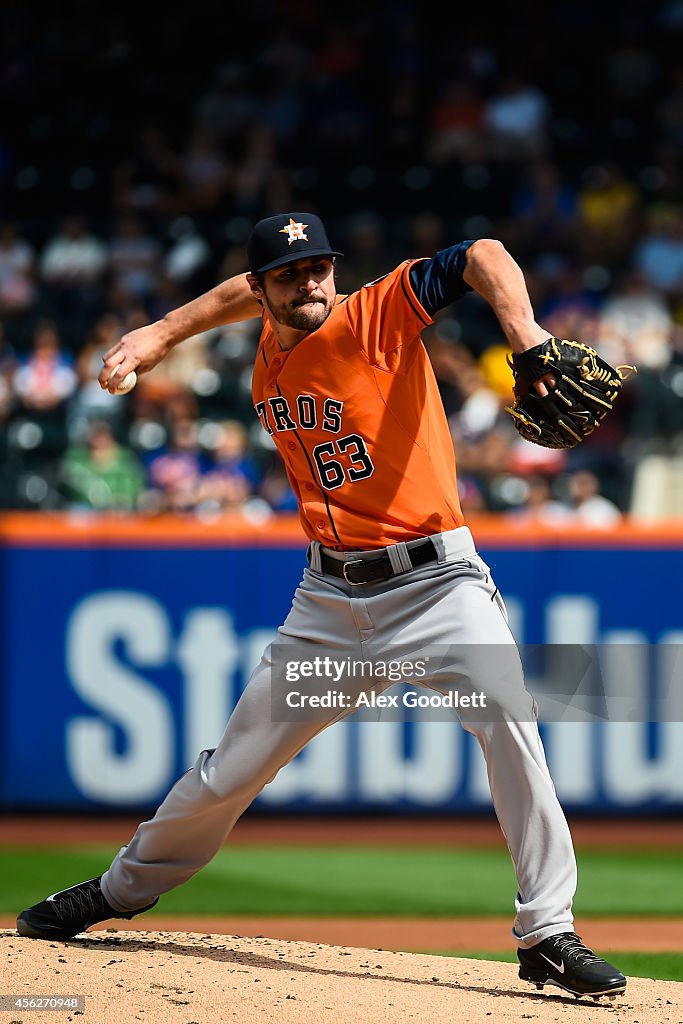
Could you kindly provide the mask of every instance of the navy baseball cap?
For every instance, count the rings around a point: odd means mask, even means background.
[[[261,273],[299,259],[317,256],[339,256],[344,255],[332,249],[323,224],[319,217],[312,213],[296,212],[288,212],[260,220],[253,228],[247,242],[247,249],[249,268],[252,273]]]

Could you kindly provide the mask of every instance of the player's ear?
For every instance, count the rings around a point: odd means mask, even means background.
[[[250,273],[246,273],[246,279],[251,289],[253,295],[257,301],[262,302],[264,298],[264,294],[261,283],[261,276]]]

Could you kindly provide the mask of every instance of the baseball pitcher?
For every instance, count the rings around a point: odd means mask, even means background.
[[[458,687],[488,694],[487,714],[463,706],[457,710],[462,726],[477,737],[485,758],[494,808],[514,863],[517,885],[512,933],[518,952],[520,977],[540,987],[552,983],[578,996],[615,996],[625,991],[624,974],[586,947],[574,930],[572,907],[577,879],[572,838],[549,773],[537,725],[535,704],[525,687],[519,655],[507,625],[504,603],[464,521],[458,498],[454,449],[439,390],[420,334],[437,313],[473,290],[489,303],[509,343],[515,384],[514,422],[521,434],[542,445],[571,447],[597,428],[619,393],[626,371],[606,365],[588,345],[553,338],[536,322],[521,269],[498,240],[465,240],[426,258],[409,259],[349,295],[336,294],[334,250],[321,220],[312,213],[293,211],[266,218],[255,225],[248,242],[249,273],[232,278],[154,323],[127,334],[105,356],[99,383],[114,394],[128,375],[152,369],[176,343],[219,325],[260,315],[263,325],[253,373],[253,408],[284,461],[309,543],[306,566],[287,617],[253,673],[216,749],[199,752],[196,762],[172,788],[151,820],[143,822],[101,876],[57,893],[18,915],[17,929],[24,936],[62,941],[102,920],[131,917],[152,907],[162,894],[184,883],[214,857],[236,822],[262,789],[315,735],[347,713],[336,706],[314,718],[281,720],[271,714],[271,691],[279,649],[292,648],[300,658],[360,648],[372,657],[398,643],[416,651],[436,646],[456,653],[415,683],[443,693]],[[497,648],[507,655],[490,663],[480,652]]]

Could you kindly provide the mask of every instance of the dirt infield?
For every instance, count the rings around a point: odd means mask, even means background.
[[[625,995],[613,1001],[577,1000],[550,987],[541,992],[518,979],[516,968],[510,964],[280,940],[206,934],[124,931],[95,933],[63,944],[17,938],[16,934],[1,932],[0,991],[17,996],[85,996],[84,1012],[17,1010],[4,1016],[10,1024],[34,1024],[43,1020],[91,1021],[100,1024],[140,1021],[150,1024],[213,1024],[217,1021],[272,1022],[279,1024],[375,1024],[402,1024],[426,1020],[440,1024],[481,1024],[485,1021],[535,1020],[540,1023],[584,1024],[602,1020],[632,1024],[680,1024],[683,1020],[683,984],[630,978]]]

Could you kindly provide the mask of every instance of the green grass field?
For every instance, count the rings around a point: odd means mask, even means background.
[[[163,913],[272,915],[303,914],[307,915],[488,916],[511,914],[516,883],[507,851],[479,848],[381,847],[307,848],[259,845],[227,847],[185,885],[163,897]],[[623,916],[683,914],[680,854],[674,850],[651,851],[635,850],[606,851],[594,850],[579,853],[579,885],[575,906],[577,917],[616,915]],[[9,912],[50,892],[103,872],[118,849],[114,847],[88,846],[68,849],[11,848],[0,852],[0,912]]]
[[[342,848],[238,845],[225,848],[187,884],[163,896],[162,905],[149,914],[196,914],[342,916],[512,916],[515,881],[508,851],[488,848],[468,848],[363,846]],[[626,917],[683,915],[680,854],[677,850],[589,849],[578,852],[579,886],[574,908],[578,919],[612,915]],[[13,848],[0,851],[0,912],[12,914],[54,891],[103,872],[119,848],[111,846],[86,846],[74,848]],[[619,954],[619,966],[631,975],[683,980],[683,955],[671,954],[631,953]],[[514,953],[465,952],[443,951],[445,955],[476,955],[501,960],[514,959]]]

